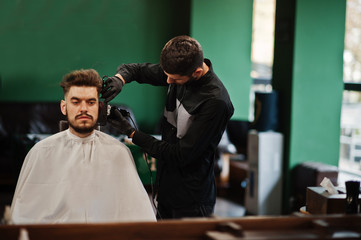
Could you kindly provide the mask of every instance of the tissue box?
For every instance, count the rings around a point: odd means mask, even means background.
[[[336,194],[331,195],[327,192],[324,187],[307,187],[306,196],[306,211],[312,214],[330,214],[345,213],[346,195],[345,190],[338,187],[335,188],[339,191],[344,193]]]

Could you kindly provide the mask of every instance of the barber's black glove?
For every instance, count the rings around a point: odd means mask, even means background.
[[[127,135],[129,137],[135,130],[135,129],[122,114],[117,108],[113,106],[111,109],[110,114],[107,119],[108,122],[119,130],[120,133],[123,134]]]
[[[121,90],[124,85],[124,83],[119,77],[115,76],[111,77],[109,77],[104,83],[104,85],[101,92],[102,96],[100,97],[105,99],[105,102],[108,102],[114,98]]]

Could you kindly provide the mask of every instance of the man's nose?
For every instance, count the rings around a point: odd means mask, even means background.
[[[83,111],[87,111],[87,106],[86,102],[82,102],[80,107],[81,107],[80,109],[83,113]]]

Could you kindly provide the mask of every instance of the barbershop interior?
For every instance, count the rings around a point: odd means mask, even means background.
[[[118,0],[82,0],[62,1],[30,0],[12,1],[0,0],[0,219],[0,239],[242,239],[361,239],[361,233],[361,57],[361,0]],[[59,102],[64,98],[59,83],[65,74],[76,69],[95,69],[101,77],[113,76],[119,64],[136,63],[159,63],[160,53],[167,40],[180,35],[189,35],[202,45],[204,57],[212,60],[213,69],[227,90],[234,107],[234,113],[228,123],[216,151],[214,172],[217,196],[213,216],[205,218],[189,218],[151,222],[72,223],[60,224],[14,224],[7,221],[7,212],[10,208],[23,162],[30,149],[38,142],[61,131],[60,126],[65,117],[61,112]],[[168,88],[130,82],[109,104],[127,110],[137,129],[155,137],[160,137],[160,124]],[[147,155],[127,137],[106,125],[97,128],[118,139],[130,149],[140,179],[151,201],[157,172],[157,159]]]

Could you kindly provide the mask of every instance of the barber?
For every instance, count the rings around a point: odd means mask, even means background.
[[[216,198],[216,188],[214,172],[215,160],[215,152],[226,126],[234,111],[228,92],[213,70],[210,60],[203,58],[203,51],[201,45],[194,39],[188,36],[179,36],[168,41],[162,50],[159,64],[141,63],[120,65],[115,76],[111,77],[106,81],[102,96],[107,101],[113,99],[121,90],[124,85],[133,81],[150,84],[156,86],[168,86],[167,98],[161,127],[162,140],[158,140],[151,136],[135,129],[131,125],[116,108],[112,108],[112,112],[108,121],[122,133],[132,138],[132,142],[140,147],[151,156],[157,159],[157,174],[155,184],[158,205],[157,210],[159,219],[164,219],[190,217],[206,217],[213,214]]]

